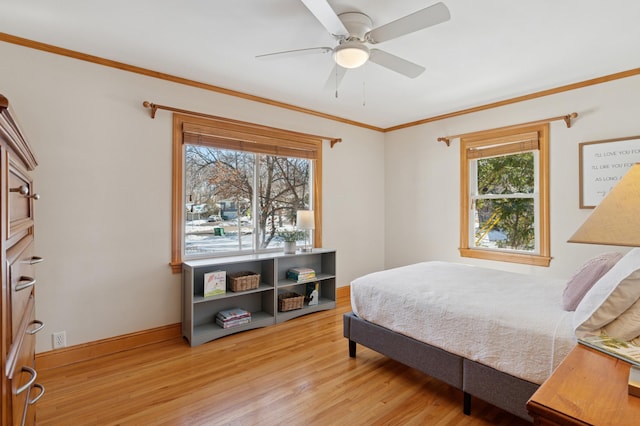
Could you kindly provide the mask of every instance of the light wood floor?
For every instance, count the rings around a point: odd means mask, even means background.
[[[462,414],[462,392],[359,345],[356,359],[348,358],[347,340],[342,335],[342,314],[350,309],[348,297],[339,300],[337,309],[305,316],[279,325],[236,334],[193,348],[180,338],[170,341],[41,372],[38,379],[46,388],[46,394],[37,404],[37,425],[365,425],[524,425],[529,423],[474,398],[471,417]]]

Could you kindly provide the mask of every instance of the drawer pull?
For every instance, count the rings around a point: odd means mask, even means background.
[[[10,192],[17,192],[24,196],[26,196],[29,194],[29,190],[28,186],[24,185],[22,185],[16,188],[10,188]]]
[[[32,256],[30,260],[29,259],[29,264],[32,265],[39,263],[40,263],[45,260],[41,257],[37,256]]]
[[[31,277],[23,276],[22,276],[18,282],[18,283],[15,288],[15,291],[20,291],[28,288],[31,287],[36,284],[36,279]]]
[[[38,395],[34,398],[28,401],[28,404],[31,405],[35,404],[44,394],[45,393],[45,389],[44,386],[38,383],[34,383],[33,386],[35,388],[41,389]]]
[[[32,323],[32,325],[38,325],[37,327],[31,330],[26,331],[26,333],[30,335],[34,335],[44,328],[44,324],[42,321],[38,320],[33,320]]]
[[[16,188],[10,188],[10,192],[17,192],[21,195],[25,196],[27,198],[32,198],[36,200],[40,199],[40,195],[37,193],[30,195],[29,194],[30,191],[28,186],[24,185],[22,185]]]
[[[36,371],[32,368],[25,366],[23,366],[21,371],[29,373],[31,376],[30,380],[24,385],[16,390],[16,395],[20,394],[31,387],[34,383],[37,377],[37,375]]]

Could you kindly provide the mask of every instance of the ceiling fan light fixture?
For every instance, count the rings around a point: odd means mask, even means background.
[[[341,67],[349,69],[357,68],[363,65],[369,58],[370,53],[368,48],[364,44],[353,41],[348,41],[342,43],[334,49],[334,61]]]

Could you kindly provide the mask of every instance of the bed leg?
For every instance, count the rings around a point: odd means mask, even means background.
[[[464,392],[463,395],[463,412],[466,416],[471,414],[471,394]]]
[[[354,358],[356,357],[356,342],[352,340],[349,340],[349,357]]]

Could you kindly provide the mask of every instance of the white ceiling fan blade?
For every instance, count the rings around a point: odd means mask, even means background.
[[[425,71],[425,68],[419,65],[396,56],[378,49],[371,49],[369,60],[377,64],[396,72],[411,78],[416,78]]]
[[[289,57],[299,56],[311,54],[325,53],[332,52],[334,48],[328,47],[318,47],[314,48],[308,48],[277,52],[267,54],[257,55],[256,59],[266,60],[275,59],[279,59]]]
[[[366,35],[367,41],[373,44],[383,42],[447,21],[451,18],[448,8],[444,4],[440,2],[411,14],[369,31]]]
[[[307,7],[316,18],[327,30],[331,35],[346,36],[349,34],[345,26],[331,7],[326,0],[301,0],[303,4]]]
[[[334,68],[333,68],[329,77],[325,85],[325,90],[333,90],[337,91],[345,75],[346,75],[347,69],[335,64]]]

